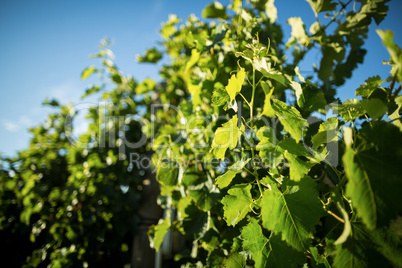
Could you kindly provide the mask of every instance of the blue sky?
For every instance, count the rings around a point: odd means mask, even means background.
[[[26,128],[45,121],[49,109],[40,106],[46,97],[61,99],[64,104],[70,101],[76,104],[80,102],[79,98],[88,85],[89,81],[81,81],[80,74],[84,68],[96,63],[87,56],[97,52],[100,40],[106,36],[115,41],[112,50],[116,56],[115,63],[125,74],[132,74],[138,81],[148,77],[157,79],[158,65],[139,64],[135,62],[135,55],[144,52],[146,48],[152,47],[160,38],[159,33],[161,22],[166,21],[169,14],[176,14],[183,20],[193,13],[199,18],[203,8],[211,2],[210,0],[187,1],[181,0],[116,1],[104,0],[81,1],[39,0],[32,1],[12,0],[1,0],[0,5],[0,35],[3,39],[0,43],[0,89],[1,93],[0,104],[0,152],[4,155],[11,156],[18,150],[22,150],[28,147],[30,135]],[[402,1],[391,0],[389,16],[379,27],[372,25],[365,47],[369,50],[364,63],[354,74],[352,78],[338,91],[341,99],[353,98],[355,89],[368,77],[379,73],[384,79],[390,69],[382,65],[382,60],[390,58],[374,30],[377,28],[393,30],[396,34],[395,39],[397,44],[402,45],[402,33],[399,29],[402,25]],[[301,16],[308,28],[313,21],[314,15],[306,1],[277,0],[278,18],[287,38],[291,31],[290,26],[285,23],[287,18],[294,16]],[[227,0],[220,3],[227,4]]]

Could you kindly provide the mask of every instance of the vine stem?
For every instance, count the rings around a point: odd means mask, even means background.
[[[255,80],[255,68],[253,67],[252,87],[252,95],[250,103],[250,140],[251,144],[252,160],[253,161],[255,156],[254,149],[254,131],[253,112],[254,102],[256,85]],[[261,186],[259,182],[259,178],[257,173],[255,169],[253,173],[253,174],[256,180],[260,193],[260,198],[261,198],[263,194]]]
[[[334,213],[332,211],[328,210],[327,213],[329,214],[339,221],[339,222],[344,223],[344,220]]]
[[[332,24],[343,10],[347,8],[346,7],[353,1],[351,0],[350,0],[345,4],[341,4],[342,6],[340,10],[332,17],[331,21],[327,23],[324,27],[321,28],[321,31],[325,31],[326,29],[327,28]]]
[[[254,143],[254,131],[253,114],[254,101],[255,93],[255,87],[256,89],[255,80],[255,70],[253,66],[253,75],[252,80],[253,78],[252,85],[252,95],[250,103],[250,140],[252,144],[252,149],[251,147],[252,152],[252,156],[254,159],[254,147],[253,149]]]

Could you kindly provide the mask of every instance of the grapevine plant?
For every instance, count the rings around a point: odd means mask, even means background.
[[[386,62],[391,68],[389,77],[368,76],[356,90],[356,98],[341,102],[336,96],[337,91],[363,61],[366,51],[363,47],[373,20],[377,25],[386,17],[388,0],[306,0],[316,18],[308,29],[300,17],[288,18],[292,30],[287,41],[278,20],[274,0],[233,0],[227,8],[216,1],[204,8],[202,20],[192,15],[183,23],[173,14],[161,29],[162,42],[137,58],[139,62],[161,63],[160,80],[146,79],[140,83],[119,71],[112,61],[112,54],[106,41],[95,58],[102,60],[100,65],[83,70],[82,79],[97,73],[102,82],[89,87],[83,96],[97,96],[106,105],[90,107],[87,119],[90,123],[87,132],[72,140],[71,107],[54,100],[45,102],[56,109],[47,122],[31,129],[33,137],[29,148],[11,159],[0,157],[0,251],[14,267],[122,267],[130,262],[133,238],[142,219],[138,211],[151,210],[144,192],[152,176],[148,165],[140,165],[152,162],[160,188],[158,204],[165,209],[164,217],[149,230],[150,245],[158,252],[173,237],[174,258],[162,262],[168,267],[402,267],[402,204],[398,195],[402,187],[402,133],[401,110],[402,51],[393,41],[393,32],[386,30],[376,32],[391,56]],[[312,57],[319,60],[310,67]]]
[[[166,55],[169,59],[160,72],[162,81],[153,93],[160,102],[160,109],[156,109],[153,124],[157,133],[152,142],[156,175],[161,191],[159,201],[167,215],[149,231],[151,243],[158,252],[167,232],[180,232],[186,239],[186,245],[173,259],[184,266],[237,267],[397,267],[402,266],[402,247],[398,225],[402,208],[399,196],[401,187],[402,140],[401,107],[402,51],[393,41],[393,32],[376,30],[390,54],[388,64],[392,67],[389,78],[369,77],[356,91],[357,98],[342,102],[335,97],[337,88],[345,83],[367,52],[362,48],[372,20],[378,24],[384,19],[387,10],[386,1],[309,1],[317,20],[307,29],[300,17],[287,19],[292,29],[290,38],[284,44],[282,28],[277,24],[277,11],[272,0],[234,1],[226,8],[218,2],[208,5],[202,14],[210,23],[192,16],[182,25],[176,16],[171,16],[161,31],[163,38],[162,49],[153,48],[138,60],[145,62],[155,62]],[[303,75],[301,64],[308,53],[321,54],[310,75]]]

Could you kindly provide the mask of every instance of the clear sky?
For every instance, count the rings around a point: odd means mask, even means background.
[[[44,122],[46,115],[50,110],[40,106],[46,97],[59,99],[64,103],[71,101],[76,104],[80,102],[79,98],[88,86],[89,81],[81,81],[80,74],[84,68],[96,63],[87,56],[97,52],[100,40],[104,37],[109,37],[115,42],[111,48],[116,56],[115,63],[125,74],[132,74],[138,81],[148,77],[158,79],[157,73],[158,65],[141,64],[135,63],[135,55],[140,54],[160,40],[159,31],[161,22],[166,21],[169,14],[176,14],[184,20],[191,14],[201,17],[201,10],[212,1],[208,0],[150,0],[144,1],[134,0],[130,1],[120,0],[70,0],[66,1],[56,0],[0,0],[0,112],[0,151],[3,155],[11,156],[18,150],[27,148],[29,141],[28,127]],[[368,51],[364,62],[337,94],[342,100],[354,97],[354,90],[369,76],[380,74],[384,79],[390,69],[382,64],[382,60],[390,59],[375,31],[376,28],[393,30],[396,34],[395,41],[402,47],[402,0],[391,0],[389,16],[379,27],[372,25],[365,47]],[[308,2],[301,0],[277,0],[275,3],[278,9],[278,19],[285,33],[285,38],[289,37],[291,29],[286,23],[286,19],[293,16],[301,16],[308,28],[315,18]],[[229,0],[222,1],[220,3],[227,4]]]

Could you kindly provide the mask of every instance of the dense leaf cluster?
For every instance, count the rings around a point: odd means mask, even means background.
[[[390,53],[391,76],[383,80],[378,76],[369,78],[356,91],[357,98],[341,102],[335,98],[336,89],[349,78],[366,53],[363,47],[372,20],[378,24],[384,19],[387,10],[386,1],[349,1],[344,3],[333,1],[308,1],[316,15],[316,21],[307,30],[301,18],[295,17],[288,20],[292,28],[290,39],[284,43],[282,30],[276,22],[276,10],[273,1],[234,1],[227,8],[216,2],[208,6],[203,12],[204,17],[214,19],[210,23],[191,17],[183,25],[175,18],[169,20],[161,31],[165,39],[159,52],[169,56],[170,62],[162,68],[163,88],[158,93],[162,103],[180,106],[179,111],[171,109],[157,116],[170,128],[160,127],[154,143],[155,157],[168,159],[174,164],[159,170],[157,175],[161,188],[161,203],[175,218],[168,229],[166,220],[155,226],[149,235],[157,250],[168,230],[182,233],[189,243],[175,259],[184,266],[265,267],[371,267],[402,266],[400,231],[397,227],[402,210],[398,197],[401,186],[402,139],[400,115],[401,100],[400,91],[401,49],[392,42],[393,32],[377,31]],[[320,53],[319,62],[312,66],[314,73],[305,77],[298,67],[309,51]]]

